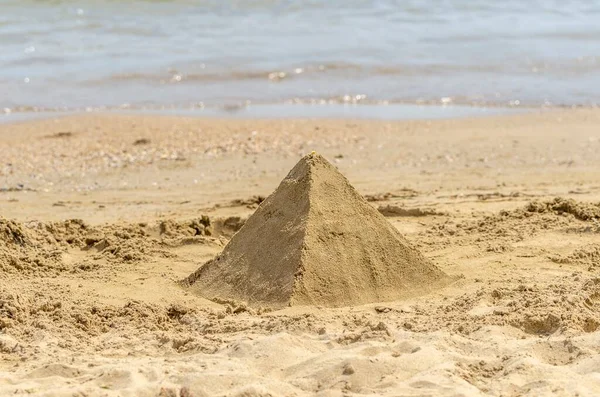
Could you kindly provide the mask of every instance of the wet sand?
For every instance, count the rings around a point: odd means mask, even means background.
[[[85,115],[0,125],[0,262],[1,394],[84,395],[226,395],[243,396],[316,395],[595,395],[599,393],[600,289],[600,155],[600,111],[572,110],[482,118],[427,121],[283,120],[224,120],[158,116]],[[436,293],[407,300],[336,309],[308,307],[269,311],[213,303],[187,292],[176,283],[219,252],[264,196],[269,194],[300,157],[314,149],[326,157],[424,254],[445,272],[462,279]]]

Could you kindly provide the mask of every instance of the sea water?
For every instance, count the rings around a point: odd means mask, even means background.
[[[62,1],[0,0],[0,113],[69,112],[119,109],[155,111],[174,110],[210,113],[219,108],[225,115],[257,113],[266,117],[288,112],[295,117],[314,112],[327,116],[328,109],[345,117],[355,114],[392,115],[403,105],[411,105],[398,113],[411,115],[410,110],[437,104],[455,109],[481,108],[489,109],[567,106],[595,106],[600,99],[600,2],[588,0],[557,1],[551,0],[345,0],[220,0],[113,0]]]

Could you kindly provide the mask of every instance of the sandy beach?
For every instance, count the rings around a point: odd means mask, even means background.
[[[431,121],[305,120],[229,120],[167,116],[111,114],[86,114],[0,125],[0,395],[89,396],[517,396],[600,395],[600,111],[593,109],[539,111],[516,115]],[[303,155],[315,151],[324,156],[418,251],[456,281],[427,295],[350,307],[300,306],[273,310],[207,300],[183,287],[180,282],[219,252]]]

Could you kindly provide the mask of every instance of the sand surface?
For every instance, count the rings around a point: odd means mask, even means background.
[[[392,122],[375,121],[277,120],[233,121],[152,116],[88,115],[0,126],[0,395],[155,396],[337,396],[370,395],[446,396],[600,395],[600,111],[572,110],[467,120]],[[448,275],[461,277],[455,283],[432,294],[404,300],[344,308],[296,307],[273,311],[211,302],[185,290],[177,283],[217,253],[301,157],[313,149],[326,156],[411,243]]]

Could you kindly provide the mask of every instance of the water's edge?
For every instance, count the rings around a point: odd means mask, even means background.
[[[100,109],[84,111],[36,111],[7,113],[0,116],[0,123],[7,123],[20,122],[41,119],[48,119],[80,114],[121,114],[147,116],[152,115],[164,115],[209,118],[230,119],[358,119],[389,120],[417,120],[467,118],[514,114],[538,111],[542,109],[531,108],[483,107],[452,105],[418,105],[400,104],[378,105],[349,105],[337,104],[317,105],[295,104],[261,104],[237,107],[209,107],[189,109],[176,108],[166,109]]]

